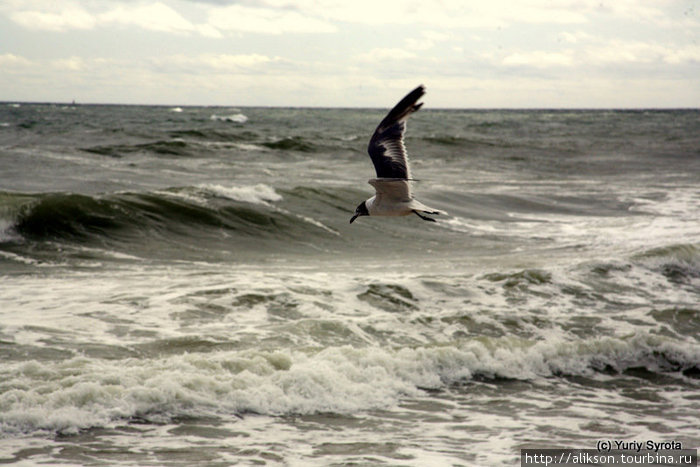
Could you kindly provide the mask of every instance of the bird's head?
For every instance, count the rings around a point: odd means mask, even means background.
[[[356,209],[354,214],[350,220],[350,223],[354,223],[353,222],[357,217],[362,216],[368,216],[369,214],[365,201],[364,201],[358,205]]]

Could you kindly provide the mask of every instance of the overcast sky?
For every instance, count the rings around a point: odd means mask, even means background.
[[[133,103],[179,105],[231,105],[388,107],[418,84],[427,85],[426,107],[496,108],[544,107],[700,107],[700,0],[204,0],[0,0],[0,100],[96,103]]]

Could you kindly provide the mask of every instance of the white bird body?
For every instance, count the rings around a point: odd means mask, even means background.
[[[443,211],[431,208],[413,198],[410,185],[411,180],[408,158],[403,139],[408,117],[423,105],[417,102],[425,92],[425,88],[421,84],[399,102],[378,125],[369,143],[368,151],[378,177],[367,182],[375,188],[376,194],[359,205],[350,221],[351,224],[358,216],[402,216],[415,214],[425,220],[434,222],[435,220],[422,214],[447,214]]]
[[[431,208],[416,200],[412,196],[410,188],[410,180],[403,179],[381,178],[375,178],[367,182],[375,188],[376,194],[372,197],[365,201],[366,206],[370,216],[404,216],[419,212],[433,214],[445,214],[444,212]]]

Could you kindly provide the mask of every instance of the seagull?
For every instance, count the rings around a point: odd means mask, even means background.
[[[403,139],[406,127],[406,122],[409,116],[420,109],[423,103],[416,103],[425,93],[425,87],[420,85],[403,98],[387,115],[379,124],[369,142],[368,152],[376,171],[377,178],[371,179],[367,182],[374,187],[376,194],[358,205],[349,223],[361,216],[403,216],[415,214],[424,220],[435,222],[435,219],[422,214],[447,214],[444,212],[427,206],[413,198],[409,183],[411,178],[407,154]]]

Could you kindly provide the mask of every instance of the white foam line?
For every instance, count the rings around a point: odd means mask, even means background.
[[[299,214],[293,213],[287,210],[280,208],[275,208],[276,211],[284,214],[293,216],[303,221],[311,224],[324,230],[337,236],[342,235],[337,231],[312,218]]]
[[[282,201],[283,197],[275,191],[273,187],[261,183],[254,185],[227,187],[222,185],[212,184],[206,184],[198,185],[197,188],[207,191],[218,196],[238,201],[247,202],[253,204],[259,204],[268,205],[272,202]]]
[[[39,261],[21,256],[14,253],[4,251],[0,251],[0,256],[10,260],[25,264],[32,265],[38,265],[42,264]]]
[[[240,112],[236,114],[226,115],[217,115],[215,114],[211,115],[210,119],[213,120],[225,122],[240,123],[240,124],[244,123],[248,121],[248,117]]]

